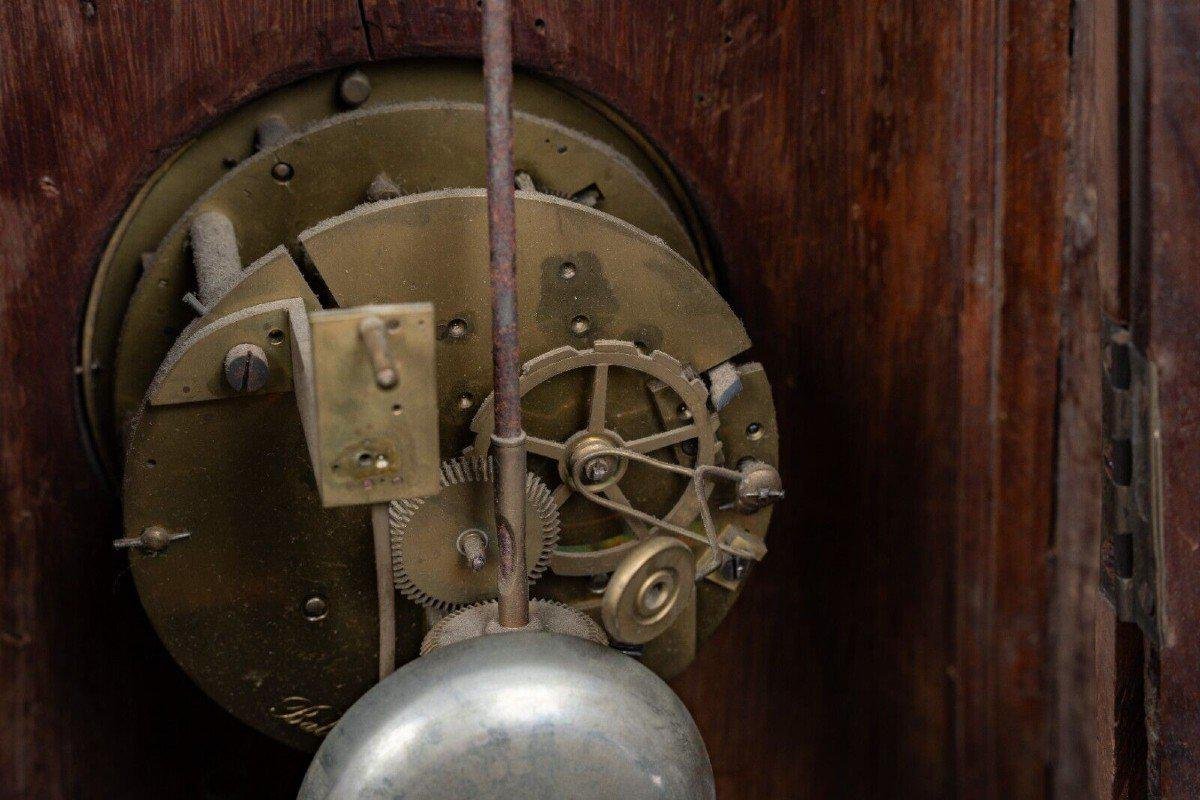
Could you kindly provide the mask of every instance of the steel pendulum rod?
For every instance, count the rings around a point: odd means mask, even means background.
[[[514,259],[516,246],[512,114],[512,0],[484,0],[482,45],[484,66],[487,154],[488,160],[487,185],[492,313],[494,401],[495,425],[491,443],[496,465],[494,506],[499,563],[498,571],[499,621],[503,627],[517,628],[529,625],[529,601],[525,559],[525,504],[526,448],[520,406],[516,279]]]
[[[395,591],[392,572],[389,503],[378,503],[371,506],[374,555],[375,559],[379,624],[379,641],[378,672],[381,681],[396,669],[396,622]]]

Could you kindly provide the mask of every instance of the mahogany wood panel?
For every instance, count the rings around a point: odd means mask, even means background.
[[[1102,313],[1115,321],[1128,322],[1129,278],[1127,251],[1123,167],[1128,152],[1121,142],[1128,129],[1122,119],[1127,110],[1128,24],[1127,5],[1117,0],[1096,0],[1076,7],[1074,39],[1076,69],[1072,73],[1073,131],[1072,186],[1075,196],[1069,203],[1066,275],[1080,290],[1068,293],[1064,313],[1064,351],[1073,340],[1081,355],[1099,345],[1092,327]],[[1086,731],[1089,699],[1097,733],[1093,742],[1077,740],[1071,752],[1059,751],[1058,786],[1084,789],[1090,760],[1092,788],[1089,796],[1119,800],[1142,800],[1146,790],[1146,751],[1143,637],[1136,624],[1119,622],[1114,605],[1102,598],[1096,600],[1091,654],[1085,627],[1074,628],[1075,647],[1060,642],[1058,676],[1076,682],[1074,696],[1059,693],[1056,736],[1062,740],[1071,730]],[[1099,442],[1100,434],[1091,430],[1081,439],[1085,424],[1099,424],[1099,389],[1067,393],[1069,362],[1064,360],[1063,399],[1060,408],[1057,548],[1063,575],[1079,575],[1080,583],[1064,585],[1067,590],[1094,592],[1097,576],[1086,574],[1097,565],[1098,541],[1081,550],[1080,545],[1098,531],[1095,516],[1099,505],[1093,456],[1072,458],[1086,453],[1079,442]],[[1090,372],[1075,369],[1077,386],[1100,375],[1089,367],[1104,357],[1094,352],[1080,359]],[[1093,261],[1099,298],[1086,296],[1091,289],[1079,267],[1086,267]],[[1072,327],[1068,313],[1086,324]],[[1096,683],[1092,692],[1085,687],[1089,679]],[[1068,662],[1068,651],[1080,656]]]
[[[122,559],[108,545],[119,529],[114,496],[93,474],[80,442],[73,371],[84,302],[103,242],[139,183],[184,139],[226,109],[303,73],[367,56],[354,0],[258,0],[221,3],[62,1],[0,4],[0,555],[0,798],[49,800],[218,797],[235,784],[248,796],[272,796],[258,789],[292,780],[304,764],[291,753],[264,744],[198,693],[164,653],[140,610]]]
[[[1005,60],[1000,190],[1003,194],[1000,257],[1003,273],[998,296],[997,393],[996,640],[997,772],[994,791],[999,798],[1045,796],[1052,772],[1030,768],[1040,761],[1049,765],[1047,726],[1052,707],[1047,697],[1049,673],[1057,663],[1050,649],[1048,588],[1052,554],[1056,407],[1050,390],[1058,385],[1065,193],[1070,30],[1067,4],[1051,2],[1009,3],[1002,50]],[[1095,381],[1084,381],[1065,390],[1079,392]],[[1085,454],[1090,450],[1086,441],[1078,443]]]
[[[1142,185],[1145,195],[1143,268],[1133,273],[1133,334],[1158,368],[1162,427],[1165,576],[1168,638],[1161,650],[1147,653],[1147,704],[1149,708],[1150,795],[1168,798],[1200,797],[1200,600],[1200,371],[1200,185],[1200,62],[1200,8],[1196,4],[1155,0],[1146,4],[1145,95],[1146,133]]]
[[[784,462],[792,499],[779,512],[772,555],[730,621],[680,684],[714,752],[722,797],[935,796],[957,790],[976,796],[1029,797],[1044,795],[1048,760],[1045,667],[1050,544],[1069,33],[1067,3],[769,3],[665,4],[630,16],[622,6],[523,2],[517,37],[519,58],[530,67],[566,78],[624,110],[664,151],[698,195],[721,249],[730,292],[782,397]],[[465,1],[433,4],[426,10],[367,0],[367,17],[376,55],[471,51],[476,33]],[[712,702],[715,675],[739,693],[734,703]]]
[[[778,511],[769,556],[728,621],[676,685],[694,711],[713,756],[722,798],[1045,796],[1050,762],[1047,637],[1063,235],[1069,4],[1066,0],[654,2],[564,3],[518,2],[517,58],[524,67],[572,82],[620,109],[676,165],[707,219],[731,303],[743,316],[776,388],[789,499]],[[0,7],[0,287],[0,452],[3,459],[0,678],[0,787],[12,797],[287,797],[304,762],[247,733],[198,695],[158,648],[106,543],[115,530],[111,499],[92,477],[76,441],[71,371],[84,294],[106,234],[141,179],[183,138],[226,108],[302,74],[373,57],[478,54],[475,0],[416,2],[338,2],[84,3],[48,0]]]
[[[1105,158],[1100,157],[1097,132],[1106,130],[1113,103],[1101,107],[1097,100],[1104,82],[1100,77],[1114,42],[1106,35],[1104,1],[1074,6],[1065,202],[1058,407],[1056,421],[1054,505],[1055,524],[1052,551],[1048,638],[1051,648],[1047,676],[1050,696],[1051,749],[1054,766],[1050,785],[1055,798],[1102,798],[1111,796],[1115,743],[1116,681],[1103,673],[1104,657],[1116,655],[1116,637],[1111,610],[1106,616],[1098,593],[1102,507],[1101,448],[1101,393],[1102,333],[1100,307],[1102,291],[1098,261],[1112,256],[1116,216],[1096,189],[1116,155],[1115,148],[1104,148]],[[1102,766],[1101,750],[1108,749]]]
[[[954,478],[958,495],[955,511],[954,616],[955,655],[951,673],[954,695],[954,751],[955,787],[964,797],[995,797],[1000,733],[994,699],[997,682],[995,609],[996,605],[996,507],[1000,482],[996,445],[997,301],[1003,276],[998,261],[999,226],[1004,218],[997,207],[996,189],[1002,162],[999,111],[1003,103],[1002,74],[996,46],[1005,22],[999,5],[983,2],[972,5],[963,16],[963,75],[956,117],[965,122],[960,134],[965,139],[960,191],[963,196],[956,233],[961,239],[962,297],[956,332],[958,379],[955,385],[959,436]]]

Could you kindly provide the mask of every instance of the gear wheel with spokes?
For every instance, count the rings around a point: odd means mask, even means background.
[[[686,528],[700,514],[696,494],[683,482],[651,473],[631,482],[628,494],[621,481],[638,466],[626,458],[594,454],[612,448],[625,448],[641,454],[662,453],[668,458],[686,458],[692,467],[715,464],[720,446],[716,436],[718,417],[708,406],[708,387],[678,360],[658,350],[647,353],[631,342],[599,339],[590,350],[563,346],[528,361],[521,370],[520,389],[526,420],[528,454],[551,461],[544,473],[548,481],[556,472],[559,484],[552,494],[555,507],[561,509],[573,494],[583,494],[576,482],[574,468],[579,464],[589,492],[597,492],[615,504],[636,508],[632,495],[657,495],[659,518]],[[603,532],[558,545],[551,559],[551,570],[560,575],[575,576],[612,572],[630,549],[653,533],[649,524],[628,515],[619,515],[620,521],[609,519],[610,526],[593,525]],[[539,421],[563,419],[563,387],[578,386],[586,396],[581,408],[583,420],[579,429],[560,429],[547,436],[538,427]],[[475,453],[487,452],[494,423],[491,394],[482,403],[472,423]],[[596,511],[585,502],[572,513],[564,513],[564,533],[579,524],[579,517]],[[552,403],[544,414],[539,413],[538,388],[555,381]],[[670,408],[667,415],[655,412],[655,406]],[[686,454],[666,454],[687,447]],[[607,528],[617,524],[616,536]]]
[[[496,597],[498,555],[496,549],[493,503],[494,466],[490,457],[466,456],[442,462],[439,493],[430,497],[392,501],[389,508],[394,585],[403,595],[419,605],[444,611]],[[559,535],[559,515],[546,486],[538,477],[528,473],[525,483],[528,580],[532,584],[545,572]],[[462,549],[462,537],[470,532],[482,538],[482,565],[473,565]]]

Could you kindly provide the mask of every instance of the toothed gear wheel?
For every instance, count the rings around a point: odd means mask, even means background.
[[[557,601],[542,599],[530,599],[530,625],[523,628],[504,628],[498,623],[499,608],[496,600],[464,607],[444,617],[433,626],[422,641],[420,655],[424,656],[435,649],[484,635],[501,634],[505,632],[531,630],[544,631],[586,639],[602,645],[608,645],[608,639],[601,626],[584,613]]]
[[[567,374],[580,370],[591,371],[582,406],[583,426],[577,429],[559,427],[554,435],[546,436],[537,424],[549,421],[552,425],[571,415],[568,405],[556,394],[554,403],[536,413],[526,413],[527,449],[532,467],[537,456],[549,460],[547,480],[556,472],[559,482],[552,494],[557,509],[581,490],[572,482],[571,464],[586,455],[588,448],[620,447],[697,467],[716,463],[719,457],[718,416],[708,405],[709,391],[703,381],[677,359],[657,349],[649,353],[630,341],[597,340],[592,348],[581,350],[566,345],[525,362],[519,382],[524,409],[543,383],[561,380],[560,386],[577,386]],[[588,535],[575,530],[588,524],[583,517],[599,508],[581,497],[563,517],[564,535],[550,562],[553,573],[574,577],[612,572],[632,548],[654,533],[646,523],[604,510]],[[590,487],[615,503],[648,511],[672,524],[688,527],[700,516],[696,495],[687,482],[659,471],[648,471],[623,458],[611,459],[607,477]],[[494,424],[491,394],[482,403],[471,424],[476,436],[473,453],[487,452]],[[656,495],[661,508],[643,508],[646,497]],[[628,471],[633,479],[621,486]],[[640,413],[642,424],[633,426]]]
[[[407,598],[422,606],[445,611],[496,597],[498,555],[493,510],[494,466],[491,457],[467,456],[442,462],[439,493],[430,497],[392,501],[389,508],[393,575],[396,588]],[[527,474],[525,486],[528,579],[531,585],[545,572],[559,536],[559,516],[548,489],[534,474]],[[486,559],[482,568],[475,572],[459,548],[459,536],[470,528],[487,534]]]

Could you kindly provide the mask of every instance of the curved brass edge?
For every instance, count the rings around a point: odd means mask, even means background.
[[[631,120],[603,99],[560,78],[548,77],[549,82],[566,93],[582,101],[616,127],[635,143],[654,168],[643,170],[662,181],[666,188],[665,194],[675,203],[688,228],[697,251],[697,266],[714,285],[720,286],[716,260],[718,256],[715,246],[701,212],[684,184],[683,178],[672,165],[669,158],[658,145]]]
[[[485,165],[477,151],[477,127],[482,125],[482,106],[438,101],[391,105],[339,115],[313,125],[246,159],[221,179],[178,220],[159,245],[128,305],[115,362],[114,399],[118,421],[133,408],[161,353],[188,318],[188,311],[178,299],[190,288],[191,265],[186,258],[191,215],[200,211],[217,211],[232,221],[242,254],[251,259],[283,242],[299,257],[298,230],[355,212],[380,168],[406,178],[409,190],[451,185],[478,185]],[[686,233],[641,175],[597,148],[596,142],[541,118],[517,117],[518,154],[539,164],[538,171],[572,175],[569,186],[599,177],[609,190],[608,206],[636,219],[640,225],[678,245],[687,245]],[[379,142],[398,138],[414,144],[401,150],[379,147]],[[280,182],[272,165],[288,164],[289,179]]]
[[[118,471],[113,408],[115,361],[121,324],[142,267],[142,254],[154,252],[168,229],[203,192],[235,164],[252,155],[255,126],[267,116],[277,115],[296,131],[342,110],[336,99],[337,71],[313,76],[258,98],[227,114],[169,157],[138,192],[117,225],[99,262],[80,331],[79,352],[81,405],[100,463],[111,475]],[[629,136],[632,129],[591,100],[583,102],[564,86],[535,76],[518,74],[513,92],[517,110],[550,119],[595,138],[634,164],[676,211],[689,205],[686,198],[641,137]],[[410,60],[360,66],[372,85],[363,110],[391,103],[439,98],[454,101],[479,101],[483,93],[477,65],[468,61]],[[711,277],[706,257],[696,259]],[[696,245],[703,245],[702,237],[694,237]]]
[[[700,372],[747,350],[751,343],[741,322],[716,291],[693,266],[659,238],[609,214],[545,194],[518,191],[516,209],[519,241],[518,272],[523,353],[540,354],[568,341],[635,338],[624,328],[608,328],[599,312],[607,309],[610,316],[643,321],[657,329],[643,333],[645,348],[664,351]],[[361,206],[298,234],[305,252],[341,305],[368,302],[386,284],[397,302],[423,295],[440,281],[455,280],[456,307],[438,309],[440,320],[460,310],[482,320],[488,318],[486,272],[481,269],[460,270],[457,277],[446,265],[462,263],[486,264],[486,196],[481,189],[442,189]],[[552,301],[582,309],[588,326],[581,334],[571,327],[574,318],[550,319],[544,305]],[[366,260],[382,264],[375,273],[355,274],[341,265]],[[558,269],[570,263],[574,277],[561,280]]]
[[[147,392],[146,400],[153,405],[172,405],[240,397],[239,393],[227,384],[222,367],[224,356],[229,349],[238,344],[247,343],[259,346],[265,354],[268,366],[268,375],[265,386],[259,391],[267,393],[292,391],[292,361],[289,341],[285,334],[277,343],[272,332],[284,334],[290,329],[289,314],[304,313],[303,303],[297,297],[261,304],[236,311],[198,328],[180,340],[168,355]]]

